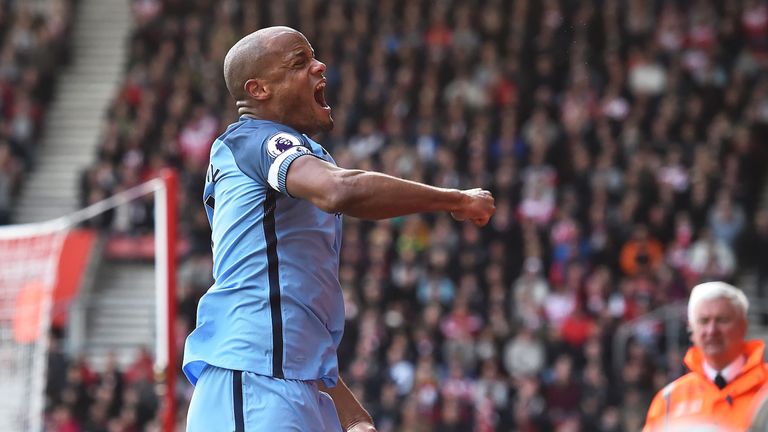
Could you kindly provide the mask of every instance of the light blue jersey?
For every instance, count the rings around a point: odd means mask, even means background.
[[[291,163],[301,156],[314,156],[335,164],[330,155],[317,143],[289,127],[269,121],[253,119],[243,116],[213,143],[203,199],[212,230],[213,268],[214,284],[199,302],[196,328],[187,338],[184,355],[183,370],[190,382],[195,384],[206,365],[293,380],[323,380],[327,386],[334,386],[338,377],[337,348],[342,337],[344,322],[344,305],[338,278],[339,256],[341,241],[341,217],[323,212],[308,201],[292,198],[286,190],[286,174]]]

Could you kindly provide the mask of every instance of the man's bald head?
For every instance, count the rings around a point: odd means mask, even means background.
[[[262,78],[269,71],[268,67],[275,58],[274,54],[278,54],[272,41],[277,37],[284,34],[300,34],[297,30],[282,26],[277,26],[260,29],[242,38],[230,49],[225,57],[223,71],[227,88],[234,99],[239,101],[245,99],[247,95],[244,89],[245,82],[252,78]]]

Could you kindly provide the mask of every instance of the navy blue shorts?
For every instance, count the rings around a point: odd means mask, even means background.
[[[205,368],[196,385],[190,404],[187,420],[187,432],[240,432],[327,431],[338,432],[342,430],[332,399],[328,394],[320,391],[315,382],[281,379],[245,372],[223,369],[209,365]]]

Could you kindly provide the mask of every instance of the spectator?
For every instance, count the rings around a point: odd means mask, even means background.
[[[734,204],[727,192],[723,192],[716,203],[709,212],[709,225],[716,240],[732,246],[744,228],[745,222],[745,218],[744,213],[740,206]]]
[[[22,172],[19,165],[19,161],[13,156],[11,148],[9,144],[0,141],[0,225],[8,224],[10,222],[12,197],[13,197],[21,179]]]
[[[732,276],[736,265],[734,253],[730,246],[721,240],[715,238],[710,230],[706,228],[701,231],[701,237],[692,245],[688,266],[695,276],[700,280],[727,279]]]
[[[764,298],[768,288],[768,267],[761,264],[768,261],[768,209],[761,209],[755,216],[754,230],[747,243],[747,251],[744,255],[753,259],[752,264],[757,272],[758,278],[757,285],[759,298]]]
[[[557,358],[551,371],[551,377],[545,386],[544,395],[547,404],[548,414],[551,420],[556,427],[560,427],[563,423],[569,422],[572,417],[578,414],[579,403],[581,396],[580,389],[573,377],[573,363],[570,357],[564,355]]]
[[[530,329],[523,327],[512,340],[509,341],[505,349],[504,358],[505,367],[510,376],[519,379],[527,377],[536,377],[545,365],[545,349],[544,345]]]
[[[545,302],[549,294],[549,287],[546,281],[541,275],[541,260],[536,257],[529,257],[525,260],[523,272],[513,285],[514,305],[511,316],[520,321],[524,326],[533,329],[541,328]]]
[[[635,227],[632,233],[632,237],[625,243],[621,250],[620,260],[622,269],[624,273],[630,276],[634,276],[651,272],[660,264],[663,257],[663,249],[661,243],[650,236],[645,226],[640,225]]]

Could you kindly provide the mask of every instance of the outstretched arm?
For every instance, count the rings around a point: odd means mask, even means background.
[[[490,192],[480,189],[462,190],[439,188],[370,171],[342,169],[315,157],[300,157],[291,164],[286,179],[286,188],[292,196],[308,200],[321,209],[330,213],[341,213],[364,219],[381,219],[422,212],[449,211],[456,220],[469,220],[477,225],[485,225],[495,210],[493,197]]]
[[[363,407],[346,385],[340,377],[336,386],[332,388],[328,388],[318,380],[318,386],[320,390],[329,394],[334,402],[340,422],[345,431],[352,432],[376,432],[371,416]]]

